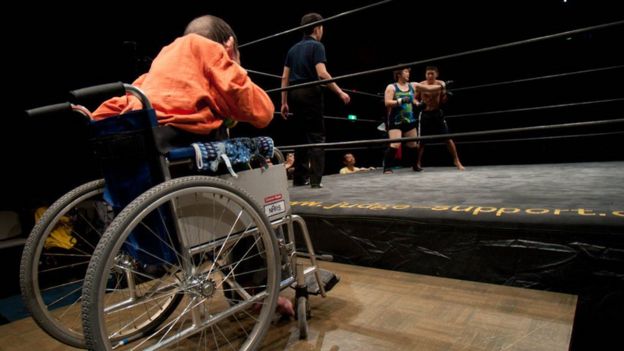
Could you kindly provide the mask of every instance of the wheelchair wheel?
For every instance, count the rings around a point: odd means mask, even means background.
[[[103,199],[104,180],[96,180],[77,187],[59,199],[50,206],[33,228],[26,242],[22,255],[20,269],[20,286],[24,302],[38,325],[51,336],[64,343],[75,347],[84,348],[85,344],[80,317],[81,290],[84,277],[89,261],[96,246],[107,225],[112,221],[113,214]]]
[[[282,164],[285,162],[285,158],[283,154],[279,149],[275,148],[273,149],[274,153],[272,160],[273,164]]]
[[[90,350],[133,349],[164,349],[170,347],[199,350],[252,350],[258,347],[270,325],[279,292],[279,256],[276,239],[268,219],[246,192],[221,179],[202,176],[191,176],[171,180],[152,188],[128,205],[113,221],[97,246],[87,271],[83,293],[82,315],[87,345]],[[136,265],[124,262],[138,262],[164,267],[161,274],[143,274],[133,269]],[[141,283],[127,278],[125,283],[111,283],[111,277],[124,275],[123,271],[142,276]],[[175,311],[165,306],[175,296],[183,299]],[[132,244],[141,235],[141,245]]]

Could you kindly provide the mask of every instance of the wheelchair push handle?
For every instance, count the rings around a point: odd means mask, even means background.
[[[64,103],[60,103],[49,105],[39,107],[31,109],[25,111],[27,116],[33,118],[39,117],[50,114],[54,114],[68,112],[72,111],[72,105],[68,101]]]
[[[68,102],[63,102],[65,103],[60,103],[43,106],[31,109],[25,111],[27,117],[32,118],[37,118],[49,115],[56,114],[70,113],[75,111],[83,115],[88,119],[90,119],[90,112],[84,107],[80,105],[75,105]]]
[[[81,104],[85,104],[91,101],[96,101],[101,102],[113,97],[125,95],[127,93],[131,94],[139,99],[145,109],[152,109],[152,105],[146,95],[138,88],[131,85],[120,82],[115,82],[69,91],[74,100],[80,102]]]

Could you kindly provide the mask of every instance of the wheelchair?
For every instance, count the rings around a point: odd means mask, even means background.
[[[231,155],[242,146],[257,145],[257,140],[194,143],[190,146],[172,146],[159,139],[159,133],[164,127],[157,125],[155,114],[147,97],[137,88],[120,82],[72,92],[77,99],[132,94],[142,101],[144,109],[96,122],[95,153],[103,159],[104,180],[97,180],[74,189],[53,204],[33,229],[28,239],[22,259],[20,282],[23,296],[38,325],[55,338],[69,345],[94,350],[128,349],[155,350],[171,348],[253,350],[259,346],[271,323],[280,291],[288,287],[296,289],[296,309],[300,338],[307,337],[310,293],[323,295],[340,279],[335,274],[320,269],[303,219],[290,212],[286,175],[277,150],[265,145],[257,168],[246,167],[260,148],[246,156]],[[51,245],[54,232],[71,218],[72,247],[64,248]],[[149,180],[137,186],[119,174],[135,169],[138,163]],[[185,165],[190,161],[203,171],[173,177],[171,171],[174,166]],[[295,230],[303,236],[306,252],[296,251]],[[88,116],[88,111],[76,105],[69,105],[72,109]],[[132,154],[138,149],[141,160],[147,157],[148,162],[137,162]],[[310,265],[304,268],[298,257],[310,258]],[[46,113],[62,107],[56,106],[34,112]],[[271,156],[278,165],[265,164],[265,159]],[[224,167],[228,170],[224,175],[216,176]]]

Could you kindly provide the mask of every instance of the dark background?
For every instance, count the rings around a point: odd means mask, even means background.
[[[426,64],[437,64],[443,80],[454,80],[458,91],[445,109],[448,115],[493,111],[562,104],[573,106],[529,111],[447,118],[452,132],[462,132],[623,118],[624,103],[618,101],[580,106],[578,102],[624,98],[622,68],[557,78],[485,88],[458,90],[463,87],[620,65],[624,65],[623,25],[444,60],[437,57],[623,20],[618,1],[563,0],[519,1],[432,1],[398,0],[326,22],[324,40],[330,74],[336,76],[428,59],[436,60],[412,66],[412,80],[422,81]],[[328,17],[376,2],[372,0],[352,1],[201,1],[128,1],[122,2],[98,1],[34,3],[28,2],[13,3],[2,11],[2,62],[3,104],[0,145],[3,157],[0,181],[0,209],[19,212],[25,237],[31,229],[34,209],[49,204],[74,187],[100,176],[87,144],[87,129],[80,118],[27,120],[22,113],[26,109],[67,100],[69,90],[116,81],[130,82],[149,68],[151,57],[182,33],[189,20],[207,13],[222,17],[234,28],[242,44],[298,26],[301,16],[314,10]],[[566,134],[624,133],[623,123],[611,125],[455,139],[462,161],[467,168],[482,165],[624,160],[621,134],[568,138],[503,141],[499,140],[554,137]],[[350,106],[342,106],[335,95],[327,93],[325,115],[339,117],[355,113],[362,121],[326,120],[328,141],[338,141],[385,138],[376,128],[385,114],[381,98],[353,94]],[[291,33],[241,49],[242,65],[249,69],[280,75],[287,50],[302,37],[300,33]],[[338,81],[341,87],[380,95],[392,80],[391,70]],[[21,246],[1,251],[6,283],[0,290],[0,298],[18,293],[17,275]],[[277,116],[268,129],[258,132],[241,124],[233,130],[238,135],[263,134],[272,136],[280,146],[288,139],[287,125]],[[352,148],[360,166],[381,166],[382,148]],[[450,158],[444,146],[428,146],[423,166],[451,166]],[[337,173],[345,150],[328,151],[326,173]],[[262,88],[279,88],[279,79],[249,74]],[[278,109],[279,93],[271,94]]]
[[[24,109],[65,101],[69,90],[114,81],[130,82],[147,68],[160,49],[180,34],[190,19],[208,13],[222,17],[234,28],[241,44],[298,26],[302,15],[313,10],[327,17],[374,3],[370,1],[320,1],[281,1],[251,2],[181,1],[161,3],[147,2],[93,2],[41,4],[20,3],[11,11],[3,11],[16,25],[3,24],[3,51],[5,92],[2,131],[3,164],[0,207],[30,214],[33,208],[50,202],[77,185],[98,176],[85,139],[86,130],[79,118],[65,119],[26,120],[21,114]],[[616,2],[571,0],[469,2],[397,0],[327,22],[323,39],[327,52],[329,73],[336,76],[463,52],[620,20],[624,17],[616,8]],[[412,66],[412,80],[423,80],[425,64],[439,65],[442,79],[455,80],[457,88],[624,64],[621,45],[624,26],[619,26],[487,52],[434,61]],[[564,139],[481,143],[485,140],[623,131],[622,124],[534,133],[508,134],[456,140],[463,163],[467,166],[494,164],[621,160],[620,135]],[[601,72],[458,92],[446,109],[448,115],[588,101],[623,97],[621,85],[624,70],[620,68]],[[622,118],[622,102],[606,103],[535,111],[449,118],[450,131],[459,132],[617,118]],[[338,117],[355,114],[361,119],[379,122],[327,120],[328,142],[386,137],[376,129],[385,113],[381,99],[353,94],[350,106],[341,105],[335,95],[328,93],[326,97],[326,115]],[[241,49],[242,64],[246,68],[280,75],[287,49],[301,38],[301,33],[295,32]],[[381,95],[393,74],[387,71],[338,81],[342,87]],[[381,165],[381,148],[353,149],[360,166]],[[423,166],[452,165],[444,147],[427,148]],[[287,142],[287,126],[278,116],[268,129],[259,133],[274,136],[279,146]],[[343,150],[327,152],[327,173],[336,173],[340,165]],[[267,89],[279,87],[279,79],[249,74],[259,85]],[[241,125],[234,130],[236,135],[254,134],[258,132]],[[279,92],[271,95],[279,110]]]

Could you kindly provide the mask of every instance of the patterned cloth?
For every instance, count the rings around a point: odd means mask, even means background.
[[[402,124],[408,124],[416,122],[413,110],[413,106],[412,102],[407,103],[403,103],[397,106],[393,106],[388,117],[390,125],[395,127]],[[414,101],[415,92],[411,84],[408,81],[408,91],[402,91],[399,87],[397,83],[394,83],[395,92],[394,97],[395,100],[400,98],[404,99],[409,97],[410,101]],[[388,128],[391,129],[401,129],[399,128]]]
[[[208,142],[204,143],[193,143],[192,146],[195,151],[195,159],[197,168],[200,170],[216,172],[222,160],[233,165],[245,165],[249,164],[253,157],[257,156],[265,159],[273,157],[274,143],[270,137],[256,137],[254,138],[238,138],[221,141]]]

